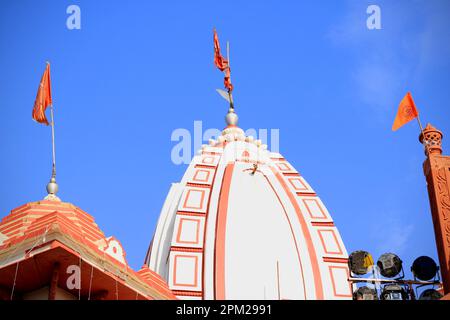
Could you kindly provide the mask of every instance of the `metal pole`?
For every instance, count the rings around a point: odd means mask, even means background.
[[[230,69],[230,48],[229,41],[227,41],[227,54],[228,66]],[[230,82],[231,80],[231,72],[230,74]]]
[[[419,125],[420,129],[423,135],[423,129],[420,119],[420,118],[418,114],[417,118]]]
[[[362,278],[354,278],[350,277],[349,279],[348,277],[348,281],[357,283],[360,282],[367,282],[388,283],[397,283],[406,284],[425,285],[436,285],[441,283],[438,281],[420,281],[416,280],[390,279],[382,279]]]
[[[417,115],[417,119],[421,132],[423,139],[422,141],[425,149],[426,151],[426,155],[428,152],[428,146],[429,148],[428,142],[425,138],[425,137],[422,124],[421,123],[419,115]]]
[[[229,100],[230,104],[230,108],[233,112],[234,110],[234,106],[233,99],[231,91],[232,90],[228,90]],[[228,67],[230,71],[230,48],[229,41],[227,41],[227,55]],[[230,84],[231,82],[231,72],[229,72],[230,77],[229,78]]]
[[[52,178],[56,179],[56,167],[55,150],[55,142],[54,123],[54,118],[53,105],[50,105],[51,114],[51,118],[52,138]]]
[[[56,167],[55,144],[54,121],[54,114],[53,105],[51,102],[50,107],[51,118],[52,140],[52,173],[51,178],[46,188],[48,193],[48,195],[43,199],[48,200],[55,201],[60,201],[60,200],[56,195],[56,194],[58,190],[58,186],[56,182]],[[48,78],[47,81],[49,81],[48,85],[50,86],[50,74],[48,74]],[[50,64],[47,60],[47,66],[48,68]]]

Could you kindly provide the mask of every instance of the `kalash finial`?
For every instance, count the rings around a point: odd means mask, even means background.
[[[238,117],[236,113],[234,112],[234,108],[230,107],[226,116],[225,117],[226,122],[227,126],[237,126],[238,121]]]
[[[48,194],[44,199],[44,200],[55,201],[61,201],[60,199],[56,194],[58,191],[58,185],[56,182],[56,173],[55,166],[53,166],[52,175],[50,180],[46,187],[47,192]]]

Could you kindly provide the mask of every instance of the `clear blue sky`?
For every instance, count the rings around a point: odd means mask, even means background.
[[[427,255],[437,258],[425,180],[422,171],[423,151],[418,141],[419,128],[414,121],[394,133],[390,130],[399,102],[408,89],[412,92],[424,123],[430,122],[450,136],[450,2],[444,1],[78,1],[2,1],[0,8],[0,105],[3,122],[0,128],[0,215],[5,217],[12,208],[43,198],[51,169],[50,128],[31,121],[31,111],[46,59],[51,61],[53,96],[56,111],[57,175],[62,200],[73,203],[92,214],[107,236],[114,235],[124,244],[131,267],[138,268],[142,265],[162,205],[171,183],[181,179],[187,166],[172,164],[170,156],[174,144],[170,136],[177,127],[193,131],[194,120],[203,120],[203,128],[222,128],[227,105],[214,90],[223,84],[221,74],[213,67],[212,28],[217,27],[223,48],[226,40],[231,41],[231,58],[236,105],[242,128],[280,129],[280,151],[301,173],[319,194],[335,220],[349,251],[366,248],[377,259],[382,252],[392,251],[401,255],[407,271],[416,256]],[[368,30],[366,8],[371,3],[381,7],[382,30]],[[81,7],[81,30],[68,30],[66,9],[71,3]],[[443,148],[450,154],[450,138],[444,137]]]

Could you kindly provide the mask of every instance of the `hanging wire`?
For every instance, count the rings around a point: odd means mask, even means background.
[[[19,264],[19,262],[17,262],[16,267],[14,279],[13,286],[11,292],[10,300],[13,300],[14,291],[16,283],[17,276]]]
[[[46,230],[42,236],[36,242],[28,252],[28,253],[38,244],[41,239],[44,240],[49,228],[49,226],[47,226]],[[14,254],[18,251],[20,247],[18,246],[6,257],[5,261],[8,261],[12,256]],[[24,242],[25,242],[31,234],[29,234],[21,241]]]
[[[49,226],[47,226],[45,231],[43,235],[39,238],[36,241],[30,249],[25,252],[25,258],[38,244],[38,243],[44,239],[45,239],[47,233],[49,229]],[[18,271],[20,261],[18,261],[16,265],[15,275],[11,292],[10,300],[12,300],[14,294],[16,283]],[[19,247],[18,247],[8,256],[7,260],[8,259],[12,256],[13,253],[17,252],[17,251]],[[26,239],[25,237],[24,241]]]

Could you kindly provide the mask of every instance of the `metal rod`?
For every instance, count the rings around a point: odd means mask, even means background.
[[[417,119],[419,124],[420,129],[423,135],[423,129],[420,119],[419,115],[417,115]]]
[[[227,53],[228,69],[230,70],[229,75],[229,80],[231,84],[231,76],[230,59],[230,45],[228,40],[227,42]],[[234,106],[233,99],[232,95],[231,90],[228,90],[229,99],[230,105],[230,109],[234,111]]]
[[[54,118],[53,105],[50,105],[52,130],[52,178],[56,178],[56,165],[55,148],[55,141],[54,122]]]
[[[395,283],[414,284],[430,285],[433,284],[440,284],[440,282],[438,281],[428,281],[408,280],[398,280],[380,279],[360,278],[349,278],[348,281],[353,282],[370,282],[389,283]]]
[[[429,147],[428,146],[426,139],[425,141],[425,136],[423,131],[423,127],[420,120],[420,116],[418,115],[417,114],[417,119],[421,132],[423,139],[423,141],[422,139],[424,146],[425,144],[425,148]]]
[[[229,41],[227,41],[227,53],[228,67],[230,67],[230,48]],[[231,75],[230,78],[231,80]]]
[[[421,125],[420,117],[421,116],[417,115],[417,120],[421,131],[422,137],[423,137],[422,142],[424,146],[426,154],[428,154],[428,149],[429,147],[428,142],[425,138],[425,137],[422,124]]]

